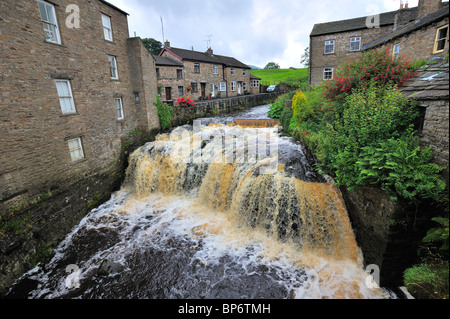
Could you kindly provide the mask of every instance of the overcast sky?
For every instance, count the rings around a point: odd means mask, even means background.
[[[396,10],[400,7],[400,0],[240,0],[108,0],[109,2],[130,14],[129,19],[130,36],[136,35],[142,38],[153,38],[163,43],[161,16],[163,20],[165,40],[169,40],[173,47],[206,51],[208,42],[216,54],[234,57],[244,63],[262,68],[269,62],[273,61],[280,64],[281,68],[302,67],[300,60],[305,49],[309,44],[309,36],[314,24],[366,16],[378,13]],[[418,0],[409,0],[410,7],[417,6]]]

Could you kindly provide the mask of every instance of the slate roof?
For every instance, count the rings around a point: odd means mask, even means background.
[[[310,36],[316,36],[337,33],[356,30],[365,29],[367,28],[366,21],[369,16],[362,17],[356,18],[325,23],[315,24],[311,33]],[[380,26],[393,25],[394,21],[395,15],[397,11],[393,11],[380,14]],[[416,8],[412,8],[412,10],[417,10]]]
[[[179,62],[168,57],[156,56],[154,56],[156,65],[161,66],[176,66],[183,67],[183,64]]]
[[[177,48],[171,47],[169,48],[165,48],[161,53],[167,50],[173,53],[184,60],[193,61],[203,62],[216,64],[220,64],[224,65],[228,67],[236,67],[240,68],[251,69],[249,66],[241,62],[234,58],[225,56],[217,55],[216,54],[210,55],[205,52],[202,52]]]
[[[445,6],[434,12],[427,15],[420,19],[413,21],[394,30],[386,34],[372,42],[363,46],[363,50],[367,50],[384,44],[390,41],[403,36],[410,33],[425,27],[428,25],[440,20],[448,16],[449,12],[449,6],[445,4]]]
[[[440,60],[436,63],[419,68],[417,76],[414,77],[407,82],[406,85],[400,88],[404,95],[410,98],[421,100],[430,100],[449,99],[449,65],[447,60],[444,64]]]

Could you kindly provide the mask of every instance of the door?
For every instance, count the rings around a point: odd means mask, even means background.
[[[211,83],[211,97],[215,97],[215,87],[214,83]]]
[[[239,96],[241,93],[241,89],[242,85],[241,82],[238,82],[238,92]]]
[[[204,99],[206,96],[206,83],[201,83],[201,95]]]
[[[171,91],[171,87],[166,87],[165,90],[166,96],[166,100],[168,101],[172,100]]]

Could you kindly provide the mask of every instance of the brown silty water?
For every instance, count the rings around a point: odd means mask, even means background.
[[[149,143],[131,154],[125,185],[110,201],[94,211],[60,244],[56,256],[49,264],[36,268],[19,281],[10,295],[43,298],[275,298],[387,298],[393,297],[386,291],[376,286],[363,268],[363,259],[354,235],[344,202],[338,188],[313,169],[312,164],[301,145],[288,138],[281,137],[277,127],[265,128],[253,128],[247,121],[244,126],[223,124],[231,121],[228,117],[218,121],[206,120],[206,125],[197,124],[177,128],[170,133],[158,136],[155,142]],[[65,285],[67,263],[79,266],[79,289]],[[121,271],[99,278],[98,271],[105,260],[115,262]]]

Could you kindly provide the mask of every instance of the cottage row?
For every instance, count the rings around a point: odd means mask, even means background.
[[[166,41],[163,49],[159,56],[155,56],[156,62],[156,70],[157,74],[159,95],[166,101],[172,101],[186,94],[191,95],[195,100],[208,99],[222,97],[229,97],[259,93],[259,79],[250,75],[251,68],[234,58],[214,54],[210,47],[206,52],[202,52],[171,47],[169,41]]]

